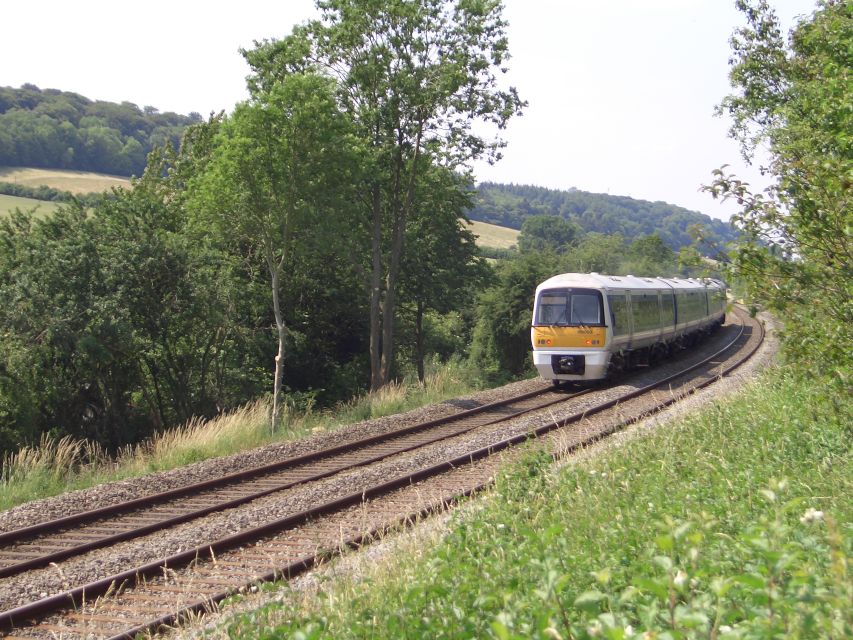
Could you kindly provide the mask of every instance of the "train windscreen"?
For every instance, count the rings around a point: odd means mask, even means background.
[[[540,292],[537,304],[537,312],[534,324],[539,325],[557,325],[568,326],[591,325],[602,326],[603,322],[602,300],[600,292],[592,289],[551,289]]]

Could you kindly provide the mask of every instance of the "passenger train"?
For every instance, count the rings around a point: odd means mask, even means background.
[[[712,279],[655,278],[569,273],[555,276],[541,283],[536,289],[531,334],[534,363],[541,376],[558,384],[563,381],[595,381],[633,365],[653,362],[676,348],[690,346],[698,336],[722,325],[725,319],[726,295],[724,282]]]

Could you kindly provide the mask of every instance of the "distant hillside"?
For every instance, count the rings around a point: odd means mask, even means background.
[[[482,222],[480,221],[472,221],[469,228],[474,233],[477,238],[476,242],[478,246],[502,249],[509,249],[517,244],[518,231],[514,229]]]
[[[93,101],[76,93],[40,88],[30,83],[18,88],[0,87],[0,165],[80,170],[128,176],[141,174],[145,166],[147,155],[153,147],[170,142],[177,147],[186,127],[203,119],[199,114],[181,115],[169,112],[161,113],[154,107],[146,106],[142,109],[130,102],[115,103],[103,101]]]
[[[556,215],[575,222],[586,232],[619,233],[629,239],[645,235],[658,234],[674,251],[693,242],[687,230],[692,225],[701,224],[713,241],[722,245],[736,239],[736,234],[729,224],[700,213],[662,202],[652,202],[625,197],[591,193],[577,190],[562,191],[532,186],[483,182],[478,187],[474,207],[467,213],[471,219],[516,229],[520,229],[525,218],[535,215]]]

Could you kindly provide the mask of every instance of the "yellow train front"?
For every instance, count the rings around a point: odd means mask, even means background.
[[[613,370],[638,362],[644,362],[692,342],[695,337],[723,323],[725,315],[725,285],[719,281],[672,278],[642,278],[631,276],[568,273],[552,277],[537,286],[531,332],[534,362],[541,376],[556,383],[564,380],[589,381],[604,379]]]

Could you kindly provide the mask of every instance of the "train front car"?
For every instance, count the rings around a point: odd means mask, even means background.
[[[584,381],[605,378],[610,355],[606,348],[609,337],[605,319],[605,303],[602,286],[595,275],[575,274],[562,274],[548,279],[537,287],[531,329],[534,363],[542,377],[553,380],[555,384],[563,380]]]

